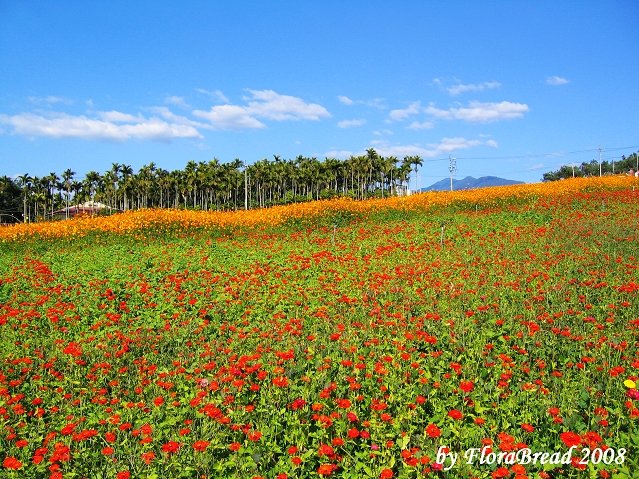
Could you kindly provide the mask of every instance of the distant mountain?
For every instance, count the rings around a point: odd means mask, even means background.
[[[460,180],[453,179],[453,190],[463,190],[496,186],[503,186],[523,183],[524,182],[500,178],[493,176],[488,176],[477,178],[468,176]],[[421,192],[432,191],[446,191],[450,190],[450,179],[448,178],[437,182],[428,187],[420,189]]]

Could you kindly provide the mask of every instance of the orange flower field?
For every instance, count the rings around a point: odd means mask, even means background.
[[[0,229],[0,477],[9,479],[310,478],[476,478],[480,479],[637,478],[639,458],[639,181],[627,176],[606,177],[362,201],[340,199],[245,211],[144,210],[46,223],[22,224]]]
[[[568,196],[584,191],[609,190],[627,188],[639,184],[634,178],[623,176],[610,176],[596,179],[578,178],[558,183],[535,183],[452,192],[430,192],[411,196],[357,201],[344,198],[340,199],[308,202],[257,210],[226,212],[211,212],[165,209],[131,211],[111,217],[80,217],[70,221],[22,224],[0,229],[0,241],[12,240],[36,235],[49,238],[79,236],[95,231],[122,233],[157,226],[166,226],[220,228],[263,225],[274,226],[292,219],[305,219],[339,213],[352,213],[359,214],[382,210],[395,210],[404,211],[446,206],[458,202],[488,207],[506,199],[511,202],[515,202],[533,198],[552,198]]]

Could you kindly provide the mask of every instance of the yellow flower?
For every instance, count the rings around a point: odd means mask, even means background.
[[[624,383],[625,386],[630,389],[634,389],[636,388],[636,384],[634,381],[627,379],[629,380],[625,380]]]

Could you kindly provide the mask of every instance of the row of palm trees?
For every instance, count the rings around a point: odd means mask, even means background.
[[[400,160],[393,156],[383,157],[370,147],[365,154],[343,160],[328,158],[321,161],[316,158],[300,156],[294,159],[286,160],[276,155],[272,160],[262,159],[248,166],[238,159],[228,163],[221,163],[216,159],[205,162],[189,161],[183,170],[166,171],[152,162],[141,167],[136,174],[129,165],[113,163],[111,169],[102,174],[95,171],[88,172],[82,180],[75,179],[75,172],[68,168],[59,176],[54,172],[42,177],[35,177],[25,174],[16,178],[16,185],[20,188],[24,221],[61,216],[69,217],[69,206],[87,201],[103,202],[113,210],[124,210],[146,208],[190,208],[206,210],[222,210],[261,207],[340,196],[348,196],[357,199],[407,194],[410,177],[424,161],[418,156],[407,156]],[[55,213],[62,209],[63,213]]]

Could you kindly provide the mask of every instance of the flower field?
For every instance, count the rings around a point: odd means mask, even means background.
[[[0,228],[0,477],[5,478],[458,478],[636,478],[639,461],[639,182],[629,177],[608,177],[366,201],[332,200],[259,210],[212,213],[170,210],[144,210],[112,216]]]

